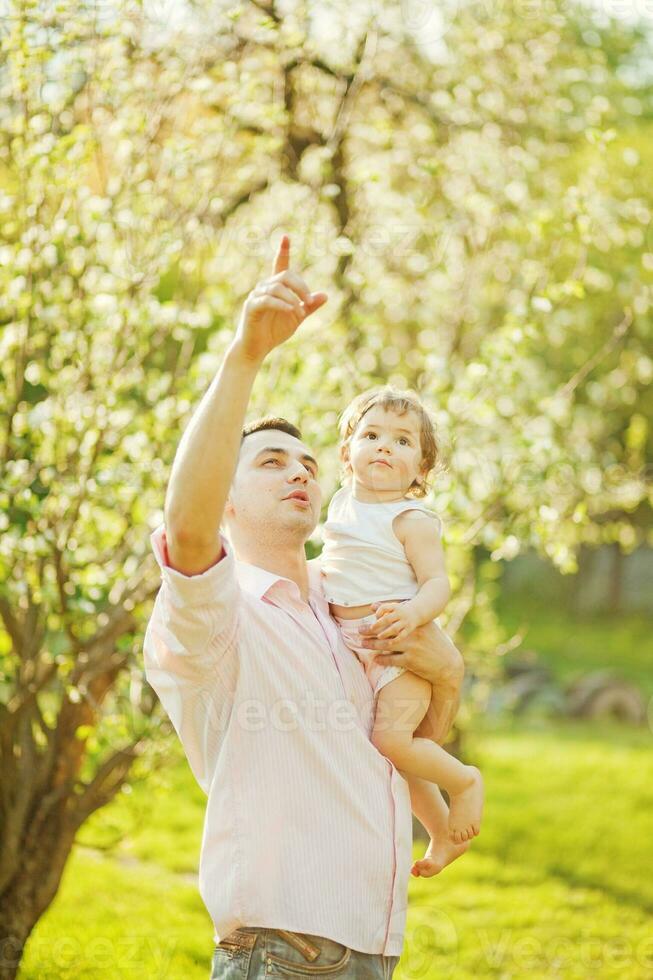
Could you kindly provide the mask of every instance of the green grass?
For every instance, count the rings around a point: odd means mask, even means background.
[[[523,722],[485,724],[477,729],[467,751],[486,776],[487,801],[483,831],[468,855],[435,879],[411,879],[404,953],[395,977],[399,980],[454,978],[623,978],[642,980],[653,976],[653,883],[647,869],[653,867],[651,740],[649,731],[594,724],[557,723],[553,726]],[[25,980],[95,980],[101,978],[208,978],[213,930],[196,888],[195,873],[201,837],[204,797],[175,748],[166,776],[170,786],[141,784],[84,827],[83,840],[105,844],[119,829],[127,835],[112,854],[100,855],[78,845],[66,869],[59,895],[37,926],[29,942],[20,976]]]
[[[188,978],[208,976],[208,954],[211,944],[210,920],[194,885],[185,882],[153,862],[131,867],[105,857],[96,857],[77,847],[67,865],[59,894],[32,934],[19,976],[36,980],[97,980],[101,978]],[[171,837],[167,845],[173,848],[175,840]]]
[[[591,671],[609,669],[619,676],[637,685],[647,697],[653,697],[653,619],[637,614],[614,616],[584,616],[571,614],[558,606],[554,609],[532,597],[523,596],[518,599],[513,597],[498,604],[500,620],[509,631],[514,632],[524,626],[525,632],[520,651],[533,649],[539,653],[544,664],[550,666],[556,679],[565,684]],[[519,650],[513,655],[507,655],[506,661],[521,654]]]
[[[547,728],[516,723],[477,731],[468,753],[486,775],[487,800],[483,830],[466,860],[459,862],[436,881],[415,881],[410,895],[415,904],[423,895],[427,908],[435,903],[448,922],[443,949],[434,941],[427,977],[618,977],[641,978],[653,976],[653,884],[644,869],[653,865],[653,841],[649,827],[653,801],[650,731],[563,722]],[[408,964],[404,977],[410,977],[410,928],[401,965]],[[451,967],[452,944],[456,955],[455,970]]]

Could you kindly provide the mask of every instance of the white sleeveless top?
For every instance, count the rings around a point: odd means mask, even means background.
[[[420,510],[437,520],[442,533],[442,522],[434,512],[418,501],[408,498],[386,503],[367,503],[356,500],[348,484],[336,492],[331,500],[322,532],[324,544],[320,559],[325,595],[329,601],[344,606],[356,606],[378,601],[412,598],[418,590],[417,580],[402,545],[392,529],[393,519],[407,510]]]

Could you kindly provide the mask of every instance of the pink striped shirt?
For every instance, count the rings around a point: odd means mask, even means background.
[[[407,886],[412,860],[412,820],[408,783],[370,741],[373,719],[372,691],[361,664],[341,640],[322,590],[319,563],[309,563],[309,603],[303,602],[296,582],[237,560],[223,538],[226,555],[201,575],[187,576],[170,567],[163,524],[150,537],[163,579],[147,628],[144,645],[145,672],[178,734],[195,777],[208,797],[200,856],[199,891],[213,921],[217,943],[239,926],[259,926],[320,935],[362,952],[401,956],[406,919]]]

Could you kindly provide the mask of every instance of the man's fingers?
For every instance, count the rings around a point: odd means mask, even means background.
[[[281,282],[273,282],[264,286],[262,290],[263,294],[274,296],[288,303],[304,316],[305,312],[297,295],[294,291],[290,289]]]
[[[308,305],[307,316],[314,312],[326,303],[328,299],[328,294],[321,292],[311,294],[311,299]]]
[[[376,636],[375,637],[365,636],[362,645],[367,649],[388,653],[395,651],[395,647],[393,647],[394,640],[382,639]]]
[[[388,624],[378,635],[378,639],[387,639],[395,636],[398,631],[396,624]]]
[[[379,664],[382,666],[404,666],[405,657],[403,653],[398,653],[390,654],[384,653],[386,654],[378,654],[375,658],[375,664]]]
[[[289,267],[290,243],[290,239],[288,235],[284,234],[281,239],[277,253],[273,265],[273,274],[276,274],[288,269]]]
[[[323,292],[312,293],[303,278],[289,268],[290,260],[290,239],[288,235],[283,235],[275,259],[273,269],[273,280],[281,282],[287,287],[293,290],[304,304],[306,315],[313,313],[327,302],[329,296]]]
[[[281,282],[286,286],[294,291],[305,304],[309,304],[313,295],[302,277],[293,271],[286,269],[275,275],[272,279],[273,282]]]
[[[273,309],[292,314],[296,317],[298,322],[303,318],[303,312],[298,310],[296,306],[274,296],[266,295],[262,295],[255,298],[251,301],[251,307],[253,310],[268,309]]]
[[[398,638],[398,634],[395,626],[392,626],[379,634],[379,639],[394,640]]]
[[[390,635],[396,635],[400,628],[399,621],[393,618],[388,618],[381,624],[383,627],[382,631],[377,634],[380,638],[384,638]]]

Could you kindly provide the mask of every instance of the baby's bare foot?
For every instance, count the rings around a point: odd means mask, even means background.
[[[466,766],[469,772],[470,784],[458,793],[450,794],[449,831],[450,840],[457,844],[470,840],[479,833],[484,797],[483,781],[479,770],[473,766]]]
[[[440,836],[437,840],[431,839],[424,858],[413,863],[411,874],[415,876],[431,877],[439,873],[448,865],[467,851],[470,845],[469,841],[459,844],[455,844],[445,837]]]

